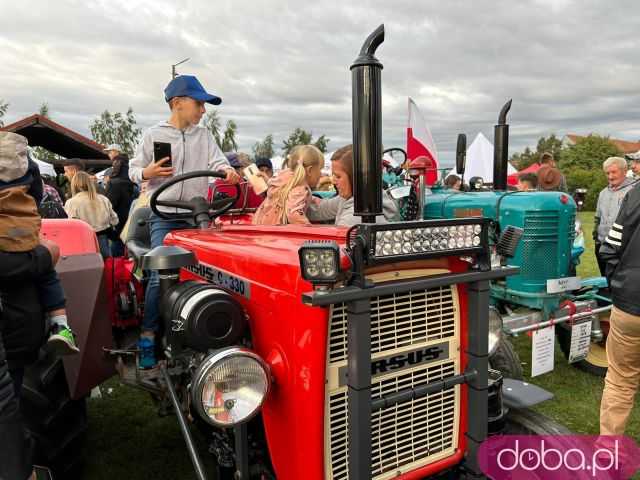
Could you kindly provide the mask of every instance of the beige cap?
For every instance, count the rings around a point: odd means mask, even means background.
[[[28,165],[27,147],[28,143],[27,139],[23,136],[10,132],[0,132],[0,181],[7,182],[11,182],[22,177],[27,173]]]

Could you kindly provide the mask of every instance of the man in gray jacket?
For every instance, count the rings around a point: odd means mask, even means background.
[[[608,186],[599,193],[596,210],[593,237],[595,244],[595,253],[601,275],[605,277],[606,269],[606,263],[600,256],[600,247],[605,240],[618,214],[623,199],[626,193],[632,188],[633,180],[626,177],[627,167],[627,163],[623,158],[617,157],[609,157],[603,164],[603,169],[607,177],[608,182]]]
[[[205,103],[217,105],[221,104],[221,98],[206,92],[196,77],[184,75],[173,79],[165,89],[165,98],[169,105],[171,112],[169,120],[156,125],[146,130],[129,167],[129,176],[133,182],[139,184],[148,180],[148,191],[149,195],[171,176],[198,170],[222,171],[226,173],[225,182],[236,184],[241,179],[218,146],[209,130],[198,125],[205,111]],[[151,368],[156,365],[155,352],[155,338],[159,325],[159,279],[153,271],[146,291],[143,324],[139,346],[141,351],[140,360],[140,368]],[[197,196],[207,197],[208,187],[208,179],[203,177],[185,181],[171,187],[160,196],[159,200],[189,200]],[[151,247],[161,246],[167,233],[178,229],[193,228],[193,224],[179,220],[164,220],[152,214],[149,220],[150,224]],[[169,157],[154,161],[154,142],[165,142],[171,144],[171,158],[172,166],[163,166],[169,161]],[[162,212],[177,213],[177,208],[158,207]]]

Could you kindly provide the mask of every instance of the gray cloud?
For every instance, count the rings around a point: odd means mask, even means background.
[[[3,14],[0,18],[0,97],[11,103],[7,122],[35,112],[44,100],[50,104],[53,118],[87,135],[89,122],[104,109],[123,111],[132,106],[143,128],[168,116],[161,92],[169,78],[170,64],[189,56],[191,60],[178,71],[197,75],[205,86],[225,99],[219,111],[223,121],[234,119],[238,125],[238,142],[244,150],[271,132],[279,143],[297,126],[330,136],[332,149],[350,141],[351,116],[349,67],[366,35],[380,23],[385,23],[387,39],[378,52],[383,65],[383,112],[385,145],[403,145],[408,95],[416,100],[429,124],[443,160],[451,161],[457,132],[466,132],[471,138],[480,130],[490,139],[500,106],[509,98],[515,99],[510,117],[512,152],[534,144],[540,135],[595,132],[633,140],[640,138],[637,116],[638,102],[635,29],[638,18],[634,2],[547,0],[500,3],[485,1],[424,1],[362,2],[355,6],[343,2],[225,1],[59,1],[53,2],[0,0]]]

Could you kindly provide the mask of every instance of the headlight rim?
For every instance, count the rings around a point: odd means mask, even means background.
[[[252,350],[245,347],[237,346],[233,346],[216,351],[206,357],[198,367],[191,381],[190,392],[191,402],[200,417],[210,425],[220,428],[231,428],[246,423],[258,415],[262,408],[272,388],[272,378],[269,366],[262,357]],[[218,363],[234,356],[242,356],[250,358],[255,361],[261,366],[265,373],[266,381],[266,389],[261,401],[257,407],[248,415],[238,422],[232,423],[225,423],[217,422],[208,415],[204,409],[202,398],[202,394],[204,385],[204,381],[211,370]]]

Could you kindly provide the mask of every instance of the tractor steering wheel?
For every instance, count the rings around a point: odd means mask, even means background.
[[[199,170],[175,176],[162,184],[159,188],[154,191],[150,199],[150,207],[153,213],[161,218],[170,220],[193,219],[196,225],[203,229],[207,227],[210,221],[227,212],[234,204],[240,196],[240,188],[238,184],[234,185],[237,195],[221,199],[209,201],[205,198],[201,196],[195,197],[190,200],[159,200],[158,197],[167,189],[181,182],[191,179],[205,177],[226,178],[226,173],[204,170]],[[178,208],[190,211],[187,213],[169,213],[158,210],[158,206]]]

